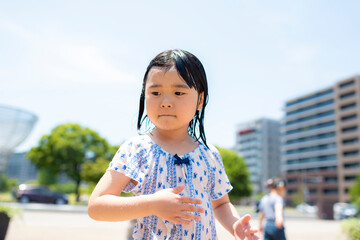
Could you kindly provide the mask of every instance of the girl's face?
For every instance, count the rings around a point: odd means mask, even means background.
[[[286,190],[284,186],[278,186],[276,189],[277,193],[281,196],[284,197],[286,193]]]
[[[151,122],[160,130],[174,131],[175,130],[182,130],[188,132],[188,127],[189,123],[193,118],[197,110],[200,110],[202,106],[202,98],[194,88],[190,88],[180,76],[174,67],[166,71],[164,69],[157,67],[153,67],[149,72],[147,78],[145,90],[145,99],[147,115]]]

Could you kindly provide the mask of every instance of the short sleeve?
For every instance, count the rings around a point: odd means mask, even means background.
[[[142,166],[144,163],[142,160],[142,152],[141,144],[137,143],[134,139],[130,139],[123,144],[121,146],[111,161],[107,170],[114,170],[127,176],[136,181],[139,184],[135,185],[134,183],[130,182],[126,185],[123,191],[126,192],[130,192],[137,186],[141,185],[144,179],[144,174]]]
[[[275,205],[278,204],[280,204],[284,206],[284,201],[282,197],[278,195],[277,195],[275,199]]]
[[[214,146],[210,145],[209,144],[211,155],[213,160],[211,172],[212,174],[210,181],[211,181],[211,187],[210,196],[212,200],[215,200],[220,198],[224,196],[229,192],[231,191],[233,187],[232,186],[226,174],[221,156],[219,152]]]
[[[261,198],[259,205],[259,207],[258,207],[260,211],[263,211],[264,209],[264,203],[266,195],[265,196]]]

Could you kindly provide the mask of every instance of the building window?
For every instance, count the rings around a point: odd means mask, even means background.
[[[334,103],[334,100],[331,99],[331,100],[326,101],[315,104],[304,108],[301,108],[297,110],[289,112],[286,113],[286,116],[289,116],[294,114],[299,113],[306,111],[307,111],[318,108],[326,106]]]
[[[296,194],[297,192],[298,191],[294,189],[291,189],[287,190],[287,192],[288,195]]]
[[[354,80],[347,82],[339,85],[340,88],[343,88],[354,85],[355,84]]]
[[[323,192],[325,195],[329,195],[338,194],[338,190],[336,189],[324,189]]]
[[[340,119],[343,121],[347,121],[357,119],[357,114],[353,114],[351,115],[345,116]]]
[[[360,163],[347,163],[349,164],[345,164],[343,165],[345,169],[360,168]]]
[[[309,189],[309,193],[310,195],[314,195],[317,194],[317,189]]]
[[[334,143],[328,143],[330,144],[325,144],[309,147],[296,149],[288,150],[286,152],[287,155],[294,154],[302,153],[307,152],[315,151],[319,151],[323,150],[332,149],[336,148],[336,144]]]
[[[350,97],[355,96],[355,92],[352,92],[348,93],[340,95],[340,99],[345,99]]]
[[[357,177],[356,175],[354,176],[355,175],[351,176],[345,176],[344,179],[346,181],[355,181]]]
[[[287,179],[287,183],[290,184],[295,184],[299,181],[296,179]]]
[[[286,122],[286,126],[299,123],[310,120],[317,119],[322,117],[331,116],[329,115],[334,115],[334,111],[332,110],[330,111],[324,112],[313,115],[307,117],[301,118],[294,120]]]
[[[343,155],[344,157],[357,156],[359,155],[359,150],[355,150],[351,151],[347,151],[343,152]]]
[[[330,132],[328,133],[320,134],[307,137],[299,138],[286,141],[285,145],[291,144],[303,142],[309,141],[322,139],[326,138],[335,137],[335,133],[334,132]]]
[[[326,122],[317,124],[315,125],[307,126],[292,130],[288,131],[287,131],[285,135],[288,135],[301,132],[313,130],[326,127],[333,126],[335,125],[335,122],[333,121],[329,121],[331,122]]]
[[[288,160],[286,161],[286,165],[300,164],[309,163],[319,162],[330,161],[337,160],[336,155],[324,155],[320,156],[307,158],[304,158]]]
[[[331,89],[326,91],[318,93],[317,93],[311,96],[300,99],[293,102],[287,103],[286,106],[287,107],[303,102],[317,98],[321,97],[325,95],[331,94],[333,93],[333,89]]]
[[[356,103],[350,103],[352,104],[348,104],[341,106],[341,110],[345,110],[349,109],[354,108],[356,107]]]
[[[345,139],[341,142],[345,145],[346,144],[352,144],[360,142],[359,141],[359,139],[357,138],[353,138],[349,139]]]
[[[324,180],[324,182],[328,183],[337,182],[337,177],[325,177]]]
[[[351,127],[343,128],[342,131],[344,133],[352,132],[357,130],[359,128],[357,126],[353,126]]]

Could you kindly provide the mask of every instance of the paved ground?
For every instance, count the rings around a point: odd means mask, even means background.
[[[129,222],[108,223],[109,222],[97,222],[90,219],[85,211],[85,208],[79,208],[75,211],[71,210],[59,211],[43,209],[37,204],[34,209],[28,209],[23,211],[22,216],[13,219],[8,230],[6,240],[69,240],[76,239],[97,240],[101,239],[112,240],[125,240],[127,232],[129,226]],[[293,215],[289,213],[286,220],[286,231],[288,240],[345,240],[341,235],[340,221],[331,221],[319,220],[309,216]],[[217,225],[219,240],[233,239],[230,234],[219,225]],[[252,225],[257,226],[258,222],[257,215],[253,214],[253,220]]]

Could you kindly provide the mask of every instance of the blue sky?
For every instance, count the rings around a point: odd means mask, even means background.
[[[143,74],[150,60],[158,53],[166,49],[182,48],[195,54],[202,62],[207,73],[210,91],[210,98],[205,121],[205,125],[208,142],[229,148],[234,145],[236,124],[262,117],[282,119],[284,102],[306,93],[330,86],[340,80],[360,74],[360,22],[358,16],[360,1],[138,1],[8,1],[0,0],[0,104],[22,108],[38,115],[39,120],[27,140],[15,150],[23,151],[35,146],[42,135],[47,134],[58,124],[73,122],[94,129],[112,144],[119,144],[136,133],[138,102]]]

